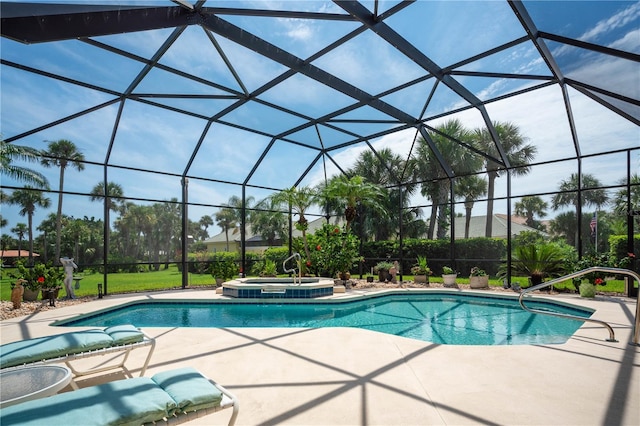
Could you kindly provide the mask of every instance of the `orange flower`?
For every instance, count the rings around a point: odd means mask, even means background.
[[[319,251],[321,250],[321,246],[319,245],[317,245],[316,250]]]
[[[604,280],[601,278],[596,278],[594,282],[595,285],[600,285],[604,284]]]
[[[45,279],[45,278],[41,276],[39,277],[38,277],[37,281],[40,283],[44,283]]]

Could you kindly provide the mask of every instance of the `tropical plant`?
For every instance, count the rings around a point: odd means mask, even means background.
[[[366,182],[362,176],[357,175],[350,178],[342,175],[332,178],[322,190],[321,196],[327,198],[332,198],[339,201],[344,208],[345,228],[345,232],[350,232],[351,225],[358,215],[358,205],[367,206],[382,213],[385,212],[382,202],[386,196],[386,191],[379,185]]]
[[[511,269],[511,274],[518,276],[527,276],[531,278],[532,285],[540,284],[546,278],[559,276],[565,273],[565,259],[563,249],[558,245],[554,243],[544,243],[542,244],[536,244],[520,246],[516,247],[512,256]],[[499,268],[498,277],[505,277],[507,272],[506,263]]]
[[[374,272],[379,273],[377,272],[384,271],[388,271],[393,267],[393,263],[389,261],[379,261],[374,267]]]
[[[0,140],[0,174],[25,183],[41,189],[49,188],[49,183],[46,177],[40,172],[13,164],[14,160],[18,160],[28,162],[36,162],[40,161],[41,156],[39,151],[30,147],[22,146]]]
[[[582,207],[594,206],[597,209],[606,204],[608,199],[605,189],[583,189],[586,188],[601,188],[602,184],[597,178],[589,174],[583,174],[581,179],[577,173],[572,173],[569,179],[560,181],[559,192],[553,196],[551,201],[553,210],[557,210],[565,206],[573,206],[575,210],[575,217],[579,217],[578,213]],[[576,248],[578,245],[578,239],[580,231],[576,225],[574,233]]]
[[[84,170],[84,163],[85,159],[83,154],[79,151],[73,142],[62,138],[61,140],[48,142],[48,149],[42,153],[41,164],[46,167],[59,167],[60,171],[59,180],[59,187],[57,215],[56,232],[55,262],[59,262],[60,254],[61,229],[62,209],[65,171],[68,166],[71,166],[79,171]]]
[[[451,183],[451,177],[469,174],[477,171],[481,166],[481,158],[468,148],[471,141],[471,134],[463,125],[460,120],[454,119],[446,122],[428,133],[430,142],[423,138],[419,137],[416,152],[411,161],[417,179],[422,182],[421,187],[421,193],[432,200],[431,212],[427,234],[427,238],[433,239],[434,231],[439,239],[444,238],[449,225],[449,207]]]
[[[489,129],[485,127],[474,130],[474,145],[486,153],[485,164],[488,179],[487,196],[487,219],[485,229],[485,236],[489,238],[492,236],[493,210],[493,203],[495,196],[495,181],[501,171],[505,167],[498,162],[490,159],[493,158],[499,160],[508,160],[511,167],[510,172],[514,175],[524,175],[529,173],[530,169],[527,165],[533,160],[537,152],[537,148],[533,145],[527,143],[527,138],[521,134],[520,130],[517,125],[507,122],[494,122],[493,126],[499,140],[495,141]],[[497,147],[498,142],[507,159],[501,159],[501,154]]]
[[[476,175],[471,175],[469,176],[464,176],[458,179],[455,190],[456,196],[464,199],[465,215],[465,239],[469,237],[470,223],[472,210],[476,199],[486,194],[487,190],[487,181]]]
[[[526,225],[532,228],[538,228],[537,223],[533,216],[545,217],[547,213],[546,212],[548,205],[543,199],[537,196],[528,196],[522,198],[520,202],[516,202],[514,211],[516,215],[522,216],[526,217]]]
[[[442,271],[443,271],[442,274],[445,275],[451,275],[456,274],[455,270],[452,268],[448,266],[443,266]]]
[[[276,205],[283,205],[298,215],[298,219],[295,226],[302,233],[302,237],[304,248],[305,258],[305,262],[311,261],[311,254],[307,237],[308,221],[305,216],[308,209],[317,202],[318,192],[315,188],[307,187],[299,187],[293,186],[272,195],[272,202]]]
[[[237,224],[236,219],[236,213],[230,208],[226,207],[220,209],[215,215],[216,224],[223,230],[225,234],[226,244],[226,251],[229,251],[229,231],[235,228]]]
[[[283,212],[279,210],[280,206],[270,196],[256,204],[255,209],[251,215],[251,228],[254,234],[259,234],[268,246],[275,246],[277,239],[286,240],[287,236],[288,224],[287,216]]]
[[[210,259],[211,263],[210,270],[211,275],[216,279],[229,280],[233,278],[238,272],[238,268],[236,262],[236,253],[221,252],[213,254]]]
[[[277,266],[276,262],[270,259],[265,259],[264,262],[260,276],[267,277],[273,277],[277,276]]]
[[[411,267],[411,271],[413,275],[431,275],[432,273],[431,269],[428,266],[428,262],[426,256],[418,256],[415,264]]]
[[[26,267],[22,261],[18,261],[16,264],[17,268],[17,278],[22,278],[27,282],[23,285],[30,290],[37,291],[41,289],[45,290],[49,290],[62,288],[62,284],[64,279],[65,273],[61,268],[55,267],[50,264],[40,263],[35,264],[33,267]]]
[[[481,276],[485,276],[487,275],[486,271],[476,266],[477,267],[472,267],[470,271],[470,276],[474,276],[478,277]]]
[[[310,239],[315,247],[311,253],[311,262],[306,266],[316,271],[321,276],[333,277],[339,274],[349,272],[359,259],[359,239],[345,228],[341,229],[338,225],[325,224],[317,230]]]
[[[33,216],[37,207],[48,208],[50,204],[50,200],[48,198],[44,197],[42,192],[35,189],[28,185],[26,185],[23,189],[13,191],[7,202],[11,204],[15,204],[20,206],[19,214],[22,216],[27,216],[28,224],[29,252],[29,264],[33,265]]]
[[[22,242],[26,233],[27,235],[29,230],[28,225],[23,223],[17,223],[16,226],[11,229],[11,232],[15,233],[18,237],[18,255],[19,259],[21,257],[22,247]]]

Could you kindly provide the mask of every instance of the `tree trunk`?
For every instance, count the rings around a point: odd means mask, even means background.
[[[53,259],[54,264],[58,265],[60,264],[61,242],[61,231],[62,209],[63,196],[64,174],[64,167],[61,166],[60,171],[59,190],[57,214],[56,223],[56,243],[54,261]]]

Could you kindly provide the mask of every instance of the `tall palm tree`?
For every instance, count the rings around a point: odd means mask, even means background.
[[[517,125],[507,122],[494,122],[493,124],[504,152],[511,166],[514,167],[511,171],[512,175],[521,176],[529,173],[530,169],[527,165],[534,159],[538,149],[533,145],[527,143],[528,139],[522,135]],[[488,179],[487,200],[487,218],[485,230],[485,236],[490,238],[492,234],[493,212],[493,203],[495,191],[495,181],[503,167],[499,164],[486,158],[485,163]],[[493,158],[500,158],[499,153],[487,127],[474,130],[474,144],[480,149]]]
[[[28,220],[29,255],[29,264],[33,266],[33,216],[37,207],[48,208],[50,205],[50,200],[44,196],[42,192],[35,189],[29,185],[25,185],[24,189],[13,191],[9,199],[9,203],[19,205],[20,207],[19,214],[22,216],[27,216]]]
[[[417,178],[421,181],[421,194],[428,197],[432,200],[432,206],[427,238],[432,239],[437,222],[437,238],[444,238],[446,234],[448,206],[451,184],[445,171],[425,139],[421,137],[418,141],[416,152],[412,160]],[[437,127],[435,132],[431,131],[429,133],[434,144],[455,175],[461,176],[478,171],[481,166],[481,158],[472,151],[461,146],[457,141],[470,143],[471,133],[465,128],[460,120],[452,119]]]
[[[522,198],[520,202],[515,202],[515,214],[517,215],[526,217],[526,222],[527,226],[534,228],[536,224],[534,216],[544,217],[547,213],[546,212],[548,205],[543,199],[537,196],[528,196]]]
[[[278,238],[286,241],[288,224],[287,216],[280,210],[281,206],[274,201],[272,197],[268,197],[255,205],[256,210],[251,214],[251,226],[254,233],[261,235],[262,239],[266,241],[268,246],[273,246]]]
[[[594,206],[598,209],[607,203],[608,199],[605,189],[599,189],[603,185],[597,178],[590,174],[582,174],[582,188],[597,188],[595,189],[583,190],[580,197],[578,196],[580,184],[578,173],[574,173],[566,180],[561,180],[559,187],[559,192],[552,197],[552,207],[554,211],[566,206],[574,206],[575,212],[575,217],[579,217],[580,205],[580,200],[583,207]],[[576,225],[575,234],[575,246],[577,247],[579,232]]]
[[[369,207],[383,213],[385,208],[381,205],[387,196],[386,190],[381,186],[374,183],[366,182],[362,176],[357,175],[350,178],[341,175],[335,177],[330,180],[324,189],[323,197],[332,198],[338,200],[344,207],[345,227],[345,231],[349,232],[352,223],[356,218],[358,214],[357,205]]]
[[[281,191],[272,195],[271,197],[274,206],[279,205],[285,205],[298,215],[298,219],[296,223],[296,228],[302,232],[302,238],[306,257],[306,261],[311,261],[311,256],[308,244],[307,236],[306,232],[308,228],[308,221],[305,216],[306,211],[313,205],[317,203],[319,194],[317,190],[308,186],[302,187],[295,187],[295,186]]]
[[[0,140],[0,174],[7,176],[16,180],[21,181],[34,187],[45,189],[49,187],[49,183],[46,177],[38,171],[12,164],[14,160],[19,160],[29,162],[38,162],[41,158],[40,152],[33,148],[17,145]]]
[[[59,167],[60,171],[58,204],[56,230],[56,245],[54,262],[59,264],[60,254],[61,228],[64,181],[65,170],[69,166],[73,167],[79,171],[84,170],[84,156],[77,148],[73,142],[62,138],[61,140],[48,142],[48,149],[44,152],[41,160],[41,164],[46,167]]]
[[[627,201],[628,196],[627,187],[617,190],[611,203],[613,204],[615,213],[620,217],[626,218],[629,215]],[[632,174],[630,182],[631,186],[631,210],[636,211],[640,210],[640,175],[636,174]],[[635,215],[634,217],[636,222],[635,226],[640,228],[640,215]],[[622,179],[618,183],[622,185],[626,185],[626,179]]]
[[[214,223],[213,218],[210,217],[212,216],[207,215],[203,215],[200,219],[198,223],[201,228],[203,228],[204,237],[205,239],[209,237],[208,231],[208,227],[213,225]]]
[[[18,237],[18,258],[21,258],[22,240],[23,242],[24,237],[28,232],[28,228],[27,224],[21,223],[17,223],[16,226],[11,229],[11,232],[15,233]]]
[[[402,187],[398,186],[401,180],[407,180],[399,174],[405,171],[406,160],[389,148],[382,148],[375,153],[370,150],[363,151],[347,174],[352,176],[357,175],[362,176],[365,181],[383,187],[391,187],[388,191],[388,196],[383,198],[380,202],[381,209],[373,209],[363,206],[360,212],[364,218],[363,229],[359,232],[362,236],[373,235],[377,241],[388,239],[399,230],[401,210],[404,223],[411,223],[416,219],[415,214],[420,210],[405,210],[409,204],[411,194],[415,191],[416,185],[410,181],[405,183]]]
[[[237,216],[233,209],[226,207],[228,208],[221,208],[215,215],[216,224],[225,232],[226,242],[226,251],[229,251],[229,229],[235,229],[237,225]]]
[[[464,199],[465,215],[465,230],[464,237],[465,239],[469,238],[469,234],[471,215],[475,200],[487,193],[487,181],[477,175],[471,175],[469,176],[464,176],[458,179],[456,183],[455,194],[458,197]]]

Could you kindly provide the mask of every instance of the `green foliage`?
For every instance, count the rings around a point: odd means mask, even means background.
[[[272,277],[277,275],[277,266],[275,262],[273,260],[269,259],[265,259],[263,267],[261,273],[260,271],[260,276]]]
[[[268,260],[273,261],[276,265],[278,275],[284,273],[282,266],[282,262],[290,256],[289,251],[287,247],[272,247],[265,250],[264,255],[265,261]],[[299,252],[303,254],[303,251]]]
[[[451,267],[447,266],[443,266],[442,269],[442,274],[445,275],[451,275],[457,273]]]
[[[308,267],[320,276],[333,277],[342,272],[350,272],[351,268],[359,261],[359,248],[360,240],[348,230],[331,224],[324,224],[323,227],[318,229],[310,239],[311,263]]]
[[[393,263],[388,261],[381,261],[376,264],[373,269],[375,273],[382,271],[388,271],[393,267]]]
[[[428,266],[428,262],[426,257],[424,256],[418,256],[417,259],[416,263],[411,269],[412,274],[417,275],[431,275],[432,271],[431,270]]]
[[[627,245],[627,235],[613,235],[609,237],[610,252],[611,256],[615,259],[621,260],[625,258],[629,258],[629,255]],[[634,238],[634,246],[636,250],[634,254],[636,259],[640,256],[640,234],[635,234],[633,240]]]
[[[50,263],[37,263],[31,268],[25,266],[23,261],[16,262],[17,270],[17,276],[14,278],[21,278],[27,281],[27,282],[23,284],[25,288],[34,291],[41,289],[50,289],[61,288],[62,286],[65,274],[61,268],[55,267]]]
[[[596,289],[595,285],[594,285],[590,283],[583,283],[579,288],[580,296],[582,297],[589,298],[593,298],[595,297]]]
[[[485,270],[481,269],[478,267],[473,267],[470,272],[470,276],[485,276],[487,275]]]
[[[238,268],[236,261],[237,254],[229,252],[217,252],[211,254],[210,258],[211,264],[209,271],[214,278],[219,279],[229,280],[238,274]]]
[[[516,247],[514,254],[512,255],[511,274],[533,277],[539,277],[543,279],[549,277],[559,276],[565,273],[565,266],[563,254],[564,250],[561,246],[555,243],[545,243],[543,244],[528,245]],[[501,266],[498,275],[500,277],[506,276],[506,264]]]

